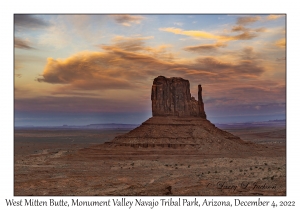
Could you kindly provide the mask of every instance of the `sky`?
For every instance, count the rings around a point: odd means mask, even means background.
[[[224,14],[212,15],[194,14],[166,15],[126,14],[104,15],[42,15],[14,14],[14,116],[15,126],[85,125],[99,123],[123,123],[140,124],[151,116],[151,88],[154,78],[161,75],[167,77],[180,77],[190,81],[191,94],[197,99],[197,86],[201,83],[205,111],[209,120],[214,123],[247,122],[286,119],[286,16],[281,14]]]

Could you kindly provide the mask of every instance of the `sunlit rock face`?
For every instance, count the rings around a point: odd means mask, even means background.
[[[198,101],[193,97],[191,97],[190,89],[190,85],[189,81],[178,77],[167,78],[163,76],[158,76],[160,77],[155,78],[153,82],[152,89],[151,97],[152,103],[152,116],[168,116],[191,117],[200,117],[206,119],[206,115],[204,110],[204,106],[202,98],[202,89],[201,85],[198,85]]]

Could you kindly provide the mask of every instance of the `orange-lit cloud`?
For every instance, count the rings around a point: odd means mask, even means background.
[[[125,15],[121,14],[123,15],[112,15],[112,16],[115,20],[118,23],[124,26],[131,26],[133,24],[140,24],[141,22],[141,21],[145,18],[139,15],[131,15],[123,14]]]
[[[269,15],[268,17],[267,15],[267,20],[275,20],[279,18],[284,17],[284,15]]]
[[[40,82],[46,82],[54,84],[71,84],[74,88],[83,89],[93,89],[106,88],[104,89],[112,88],[119,89],[132,87],[132,84],[125,80],[114,76],[115,72],[114,69],[110,69],[106,68],[112,60],[107,59],[106,55],[100,52],[81,52],[70,57],[66,59],[58,59],[48,58],[46,66],[42,75],[44,77],[36,79]]]
[[[145,46],[143,41],[150,37],[125,38],[123,37],[115,37],[114,44],[100,46],[104,52],[98,52],[84,51],[73,55],[65,59],[58,59],[48,58],[47,63],[41,76],[36,80],[40,82],[45,82],[53,84],[64,84],[65,86],[59,90],[88,90],[111,89],[128,89],[137,88],[137,85],[149,77],[153,77],[161,73],[158,72],[170,69],[175,64],[169,61],[172,60],[172,56],[170,56],[165,51],[163,46],[155,48]],[[132,81],[141,81],[137,83]]]
[[[128,89],[132,90],[147,87],[147,84],[153,80],[157,75],[176,76],[180,76],[191,80],[195,76],[206,82],[229,81],[239,78],[257,78],[264,72],[264,68],[255,60],[258,55],[252,48],[246,48],[237,55],[235,60],[225,61],[220,58],[211,56],[199,57],[193,60],[179,60],[170,53],[166,52],[164,45],[156,48],[146,46],[144,42],[149,38],[138,37],[134,38],[116,37],[113,44],[101,46],[103,52],[96,52],[86,51],[75,54],[65,59],[58,59],[48,58],[47,63],[41,76],[36,81],[63,85],[56,88],[53,93],[56,94],[66,91],[70,92],[81,90],[97,90]],[[198,46],[194,50],[191,46],[190,49],[195,51],[205,48],[221,47],[226,45],[217,42],[214,46]]]
[[[286,39],[284,38],[281,39],[275,42],[275,45],[281,48],[285,48],[286,46]]]

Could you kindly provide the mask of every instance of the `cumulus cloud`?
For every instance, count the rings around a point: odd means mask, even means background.
[[[124,26],[132,26],[132,24],[140,24],[141,22],[144,18],[143,16],[137,15],[119,14],[121,15],[112,15],[112,16],[116,22]]]
[[[14,47],[17,48],[22,49],[26,49],[30,50],[31,49],[35,49],[29,45],[29,42],[20,38],[15,37],[14,42]]]

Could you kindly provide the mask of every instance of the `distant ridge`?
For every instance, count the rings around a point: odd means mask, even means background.
[[[32,128],[37,129],[133,129],[139,126],[139,124],[130,124],[112,123],[108,123],[104,124],[92,124],[79,126],[77,125],[71,125],[53,126],[15,126],[16,129],[28,129]]]
[[[286,126],[286,120],[283,119],[279,120],[271,120],[267,121],[251,122],[232,123],[216,123],[214,124],[220,128],[226,128],[231,127],[229,128],[238,127],[258,127],[263,125],[264,126],[277,127]]]

